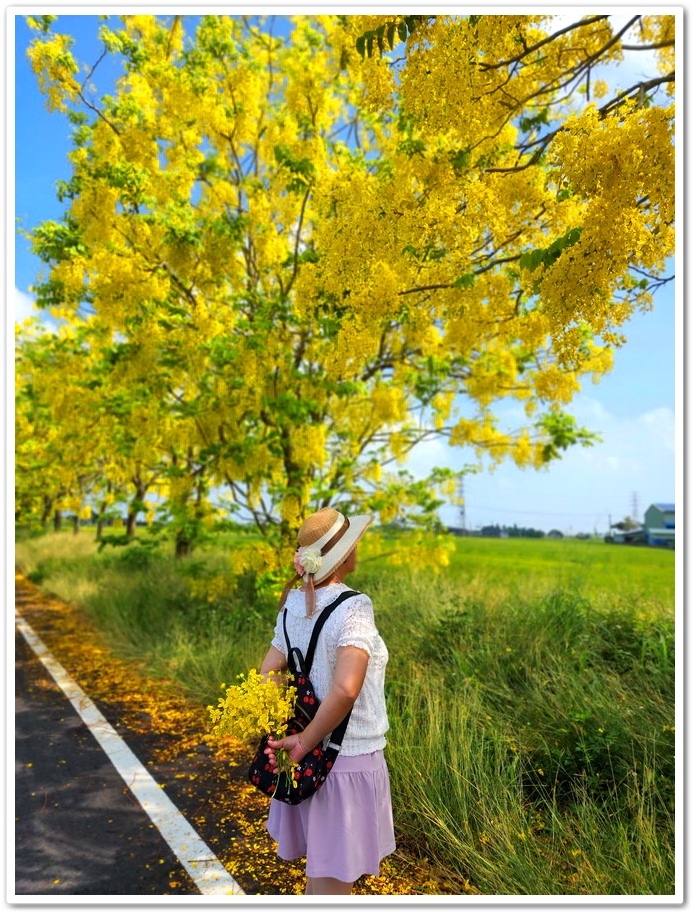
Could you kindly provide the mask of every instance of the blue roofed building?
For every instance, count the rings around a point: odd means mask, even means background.
[[[644,526],[648,545],[663,546],[674,548],[675,544],[675,503],[652,503],[644,515]]]

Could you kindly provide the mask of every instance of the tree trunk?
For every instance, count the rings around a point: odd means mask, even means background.
[[[102,538],[105,521],[104,516],[107,509],[107,503],[103,502],[100,506],[97,519],[96,534],[96,539]]]
[[[53,526],[54,532],[60,532],[62,525],[62,516],[60,511],[56,510],[53,517]]]
[[[136,525],[137,513],[129,510],[126,521],[126,533],[128,537],[134,537],[136,530]]]
[[[147,488],[140,481],[138,477],[133,481],[136,485],[136,493],[134,498],[129,505],[129,509],[126,521],[126,532],[129,538],[134,536],[136,532],[136,525],[138,512],[142,506],[142,502],[147,494]]]
[[[292,450],[290,446],[290,435],[289,430],[283,433],[283,460],[286,477],[286,493],[302,494],[303,490],[303,484],[306,470],[298,465],[292,458]],[[291,525],[286,518],[281,517],[280,526],[280,539],[281,549],[288,549],[296,544],[297,528]],[[309,514],[309,507],[298,495],[296,508],[301,524]]]
[[[175,555],[176,559],[181,559],[190,556],[193,550],[193,545],[191,539],[182,529],[176,532],[175,549]]]
[[[78,514],[73,517],[73,534],[75,535],[79,534],[80,528],[80,518]]]

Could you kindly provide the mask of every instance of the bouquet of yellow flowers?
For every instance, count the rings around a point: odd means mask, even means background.
[[[258,741],[263,735],[271,735],[275,738],[285,737],[288,722],[293,714],[297,689],[289,683],[293,677],[286,672],[271,671],[265,677],[252,668],[248,675],[238,674],[239,684],[228,687],[223,683],[220,688],[226,691],[224,697],[218,699],[218,706],[207,706],[212,723],[212,734],[218,738],[228,734],[245,742]],[[280,775],[284,771],[290,780],[294,780],[295,765],[290,759],[286,751],[282,749],[276,753]]]

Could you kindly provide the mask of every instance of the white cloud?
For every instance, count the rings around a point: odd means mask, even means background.
[[[33,318],[38,321],[43,331],[51,333],[55,333],[57,324],[48,311],[44,309],[38,309],[35,305],[35,301],[31,295],[15,287],[14,308],[14,322],[21,325],[27,318]]]
[[[15,289],[14,305],[15,315],[15,322],[22,323],[26,318],[39,316],[39,312],[34,306],[34,299],[28,294],[16,288]]]
[[[639,517],[652,502],[671,501],[675,499],[675,417],[672,408],[662,407],[626,416],[616,416],[599,400],[582,395],[567,409],[579,423],[600,434],[603,440],[590,448],[574,447],[543,471],[520,470],[509,460],[493,472],[485,471],[465,479],[465,518],[467,526],[474,527],[494,523],[538,528],[545,531],[555,527],[567,532],[606,530],[609,518],[616,520],[632,513],[636,502]],[[457,469],[475,461],[469,449],[450,448],[443,441],[420,445],[411,455],[407,467],[417,477],[425,476],[433,466],[442,466]],[[446,524],[460,524],[460,510],[453,504],[441,508],[441,517]]]
[[[642,415],[641,419],[644,425],[664,436],[668,436],[673,442],[675,433],[675,421],[674,412],[668,408],[659,408]]]
[[[600,422],[592,424],[592,428],[597,430],[602,438],[601,446],[591,450],[583,450],[587,455],[607,456],[618,456],[621,460],[619,468],[647,469],[651,464],[673,459],[675,448],[675,422],[674,411],[666,406],[633,416],[617,418],[604,410]]]

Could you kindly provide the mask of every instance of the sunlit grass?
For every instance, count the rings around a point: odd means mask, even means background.
[[[99,545],[94,537],[86,536],[82,533],[77,535],[66,532],[55,532],[28,540],[18,541],[15,545],[15,562],[23,571],[27,575],[31,575],[41,568],[45,571],[48,566],[61,564],[69,564],[97,554]]]
[[[477,581],[479,586],[492,587],[496,592],[502,587],[523,586],[535,593],[561,587],[578,589],[588,596],[606,596],[619,594],[632,600],[649,600],[651,604],[673,610],[675,597],[674,552],[645,546],[614,545],[595,540],[579,540],[571,538],[560,540],[492,539],[468,537],[456,539],[457,548],[451,560],[450,572],[452,576],[466,583]]]

